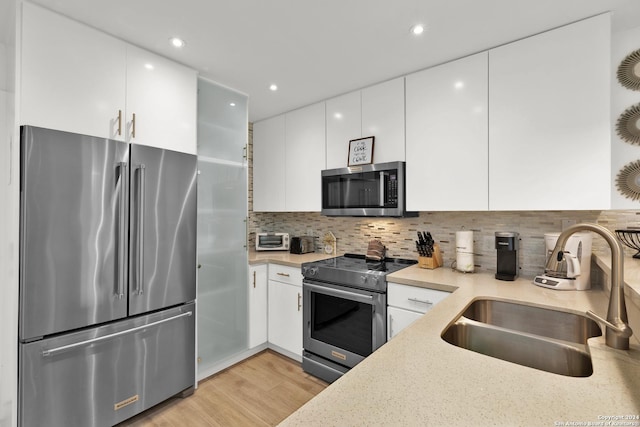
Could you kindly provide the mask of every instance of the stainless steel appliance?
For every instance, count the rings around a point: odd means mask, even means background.
[[[261,232],[256,234],[256,251],[279,250],[289,250],[290,246],[289,233],[271,233]]]
[[[196,156],[110,140],[27,126],[21,128],[20,308],[19,325],[19,419],[21,426],[64,425],[113,425],[193,386],[195,381],[196,213]]]
[[[418,216],[418,212],[407,212],[405,208],[406,204],[405,193],[405,162],[390,162],[386,163],[373,164],[321,171],[322,191],[322,205],[321,214],[329,216],[372,216],[403,217]]]
[[[385,276],[417,262],[413,260],[387,258],[381,261],[368,261],[364,255],[347,254],[343,256],[302,264],[303,284],[303,370],[328,382],[333,382],[386,342],[387,281]]]
[[[300,236],[298,237],[292,237],[290,245],[290,253],[295,254],[302,254],[315,252],[315,238],[312,236]]]

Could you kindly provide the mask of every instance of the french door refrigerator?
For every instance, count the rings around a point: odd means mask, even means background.
[[[19,419],[22,426],[106,426],[118,423],[182,391],[190,389],[195,383],[196,214],[197,156],[161,149],[23,125],[21,129],[21,177],[19,363]]]

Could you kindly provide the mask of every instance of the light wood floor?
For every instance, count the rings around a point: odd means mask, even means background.
[[[325,388],[328,384],[303,372],[300,364],[292,360],[270,350],[266,350],[223,371],[199,383],[199,387],[192,396],[183,399],[173,398],[119,425],[118,427],[161,427],[234,426],[273,426],[277,424]]]

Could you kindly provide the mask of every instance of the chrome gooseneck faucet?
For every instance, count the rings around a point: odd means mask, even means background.
[[[608,346],[617,349],[629,350],[629,337],[633,334],[628,322],[624,293],[623,263],[624,259],[624,254],[622,245],[611,231],[599,225],[583,223],[574,225],[568,228],[560,234],[555,247],[546,264],[545,272],[553,273],[560,271],[563,262],[565,244],[572,234],[582,231],[592,231],[603,237],[611,248],[611,292],[606,320],[590,310],[586,313],[588,317],[605,324],[606,328],[605,340]]]

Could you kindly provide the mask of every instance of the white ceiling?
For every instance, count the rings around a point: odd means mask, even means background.
[[[617,31],[640,26],[640,0],[279,0],[34,0],[34,2],[194,68],[204,77],[249,95],[249,119],[255,121],[414,71],[454,59],[609,10],[613,12],[613,29]],[[186,40],[187,46],[179,51],[169,46],[168,38],[177,35]],[[417,22],[425,24],[428,30],[420,37],[411,36],[409,29]],[[267,86],[275,82],[280,90],[272,93]]]

